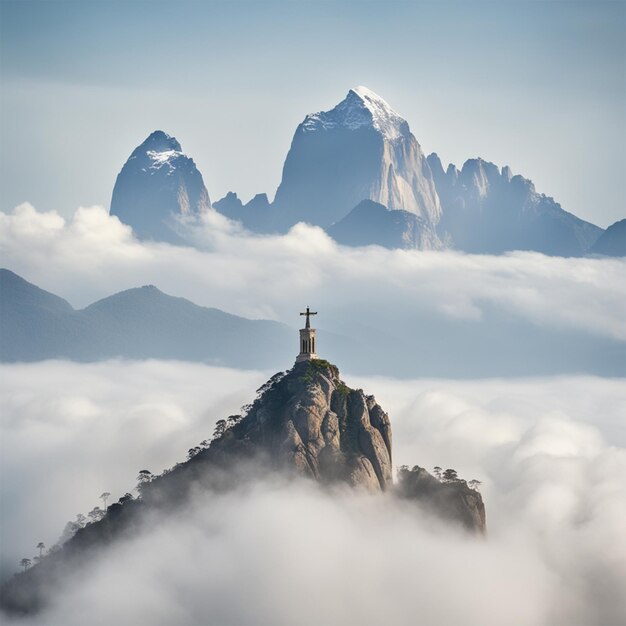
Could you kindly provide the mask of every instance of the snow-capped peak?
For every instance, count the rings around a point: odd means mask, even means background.
[[[159,170],[165,166],[165,171],[168,175],[173,173],[180,162],[180,157],[186,158],[179,143],[176,138],[160,130],[157,130],[150,134],[143,143],[134,150],[128,161],[137,161],[144,172]]]
[[[353,130],[366,126],[375,128],[388,139],[394,139],[408,134],[409,130],[407,122],[393,110],[385,100],[366,87],[360,86],[350,89],[345,99],[330,111],[308,115],[301,126],[305,132],[323,129],[324,130],[341,127]]]
[[[150,150],[157,152],[163,152],[172,150],[180,152],[182,149],[176,138],[160,130],[156,130],[149,135],[139,148],[142,148],[146,151]]]

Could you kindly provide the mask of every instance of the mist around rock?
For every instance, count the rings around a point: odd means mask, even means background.
[[[417,460],[426,466],[453,466],[463,477],[480,479],[489,517],[488,540],[477,539],[408,503],[356,493],[347,489],[321,490],[311,482],[259,476],[257,481],[228,493],[203,495],[157,519],[146,519],[134,535],[101,551],[61,580],[50,610],[16,624],[131,623],[135,624],[254,623],[379,623],[384,618],[399,624],[481,624],[508,621],[514,605],[516,624],[610,624],[623,622],[626,610],[620,588],[626,574],[622,533],[626,510],[622,478],[626,469],[626,436],[621,418],[626,401],[622,381],[587,377],[570,377],[469,381],[366,378],[344,375],[350,386],[373,390],[391,416],[395,442],[394,467]],[[7,405],[2,424],[2,500],[1,518],[4,577],[17,569],[19,558],[34,553],[38,540],[53,545],[67,520],[94,507],[105,488],[115,501],[133,486],[140,468],[157,473],[173,464],[214,429],[215,417],[237,412],[269,373],[230,370],[189,363],[115,361],[89,365],[60,362],[0,366],[1,390]],[[315,607],[303,615],[300,607],[315,594]]]

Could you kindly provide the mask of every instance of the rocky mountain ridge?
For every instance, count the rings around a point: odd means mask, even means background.
[[[28,362],[54,358],[63,358],[86,362],[112,358],[158,358],[192,360],[237,367],[274,367],[292,355],[292,331],[285,325],[269,320],[251,320],[224,312],[218,309],[198,306],[188,300],[167,295],[152,285],[125,290],[100,300],[81,310],[76,310],[66,301],[30,283],[8,269],[0,269],[0,362]],[[248,348],[253,343],[259,348],[253,351]]]
[[[531,250],[557,256],[584,256],[604,230],[565,211],[554,199],[536,191],[532,181],[480,158],[467,160],[460,170],[451,164],[445,171],[436,152],[426,157],[407,123],[384,99],[366,87],[355,87],[332,109],[306,115],[295,131],[273,202],[262,192],[244,204],[232,191],[212,205],[195,162],[183,154],[179,142],[162,131],[154,131],[131,155],[116,180],[110,211],[132,227],[138,237],[180,244],[187,243],[180,222],[190,222],[212,208],[256,233],[283,233],[300,221],[323,227],[342,244],[351,246],[378,245],[390,248],[421,249],[454,248],[468,253],[499,254],[515,250]],[[391,215],[363,209],[361,203],[368,200],[383,206]]]
[[[500,167],[480,158],[467,160],[460,171],[451,163],[445,171],[437,154],[433,153],[427,156],[443,208],[442,218],[438,225],[439,236],[456,249],[471,253],[501,254],[511,250],[535,250],[549,255],[564,256],[583,256],[602,233],[602,229],[567,212],[551,198],[537,192],[532,181],[519,175],[513,175],[509,166]]]

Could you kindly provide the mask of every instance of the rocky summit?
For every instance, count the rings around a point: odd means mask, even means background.
[[[132,152],[116,179],[111,202],[110,213],[132,227],[137,238],[180,243],[176,219],[196,217],[211,207],[209,196],[200,173],[193,160],[184,154],[178,140],[162,131],[156,130],[146,140]]]
[[[225,451],[236,443],[246,441],[260,452],[268,455],[280,469],[289,469],[323,482],[343,481],[355,487],[362,487],[372,492],[388,490],[392,485],[392,443],[389,417],[372,396],[348,387],[340,380],[338,368],[322,359],[298,363],[285,375],[277,375],[268,382],[244,419],[213,444]]]
[[[344,100],[329,111],[309,114],[297,128],[284,165],[282,179],[274,201],[275,225],[280,231],[300,221],[305,221],[326,228],[345,217],[361,200],[369,199],[382,204],[389,209],[401,209],[414,214],[432,225],[436,225],[440,217],[441,209],[430,168],[418,142],[411,132],[408,123],[401,117],[379,96],[365,87],[350,89]]]

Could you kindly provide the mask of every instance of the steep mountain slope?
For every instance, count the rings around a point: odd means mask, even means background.
[[[443,248],[433,225],[420,217],[405,210],[389,210],[384,206],[370,200],[362,200],[348,215],[329,227],[327,231],[330,236],[343,245],[356,246],[379,245],[391,249],[396,248],[430,250]]]
[[[123,222],[131,226],[138,237],[176,243],[180,241],[176,231],[176,219],[182,217],[193,217],[210,208],[210,199],[201,175],[192,159],[183,154],[178,140],[157,129],[141,145],[134,150],[117,177],[112,196],[110,213],[117,216]]]
[[[392,482],[392,435],[389,417],[372,396],[350,388],[341,379],[337,367],[323,360],[296,363],[289,372],[276,374],[258,391],[258,395],[245,416],[232,416],[217,425],[215,439],[191,450],[187,461],[140,485],[140,500],[124,497],[110,506],[103,518],[80,529],[60,549],[49,554],[37,565],[8,581],[0,589],[0,606],[7,612],[27,614],[42,609],[64,576],[94,557],[112,543],[147,531],[174,513],[179,515],[194,501],[209,501],[216,492],[224,492],[265,479],[279,486],[281,481],[304,476],[325,486],[340,483],[378,495],[384,490],[389,498],[398,497],[414,501],[418,507],[438,516],[445,522],[462,527],[471,533],[480,535],[486,531],[485,510],[481,495],[464,481],[440,482],[421,468],[401,472],[399,486]]]
[[[274,203],[274,226],[281,231],[302,220],[325,228],[346,216],[361,200],[370,199],[392,209],[402,209],[419,216],[431,224],[437,224],[441,211],[430,169],[416,139],[411,133],[407,122],[394,112],[384,100],[364,86],[349,91],[345,99],[330,111],[307,115],[296,131],[284,165],[282,178]]]
[[[80,343],[88,339],[89,331],[68,302],[31,284],[16,274],[6,269],[0,269],[0,358],[4,361],[22,360],[27,361],[69,356],[72,344]]]
[[[590,249],[588,253],[607,256],[620,257],[626,256],[626,218],[613,224],[607,228],[605,232],[601,235]]]
[[[518,175],[513,176],[509,167],[499,168],[492,163],[479,159],[469,159],[460,171],[452,164],[444,171],[439,157],[434,153],[427,157],[444,211],[438,226],[440,237],[454,248],[473,253],[499,254],[514,250],[532,250],[555,256],[583,256],[603,231],[599,227],[584,221],[565,211],[551,198],[536,192],[533,182]]]
[[[242,367],[271,367],[291,357],[295,348],[290,331],[286,326],[272,321],[250,320],[226,313],[218,309],[201,307],[185,299],[166,295],[153,286],[130,289],[99,301],[77,312],[65,301],[41,290],[7,270],[0,270],[1,303],[0,356],[1,361],[32,361],[50,358],[65,358],[88,361],[117,357],[183,359]]]

